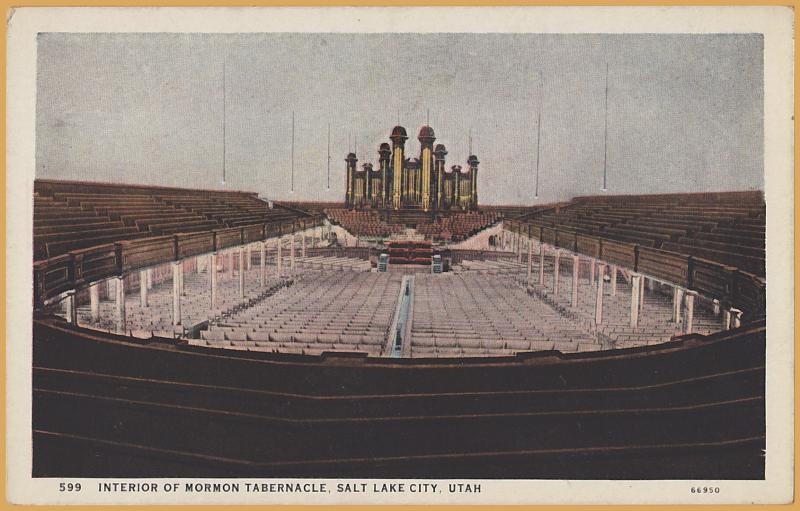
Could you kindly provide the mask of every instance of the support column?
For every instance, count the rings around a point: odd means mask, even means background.
[[[730,330],[731,328],[731,311],[727,309],[726,308],[723,312],[723,329],[726,330]]]
[[[77,325],[77,311],[76,296],[74,291],[67,294],[64,300],[65,304],[65,313],[67,322],[73,325]]]
[[[741,326],[741,320],[743,312],[736,308],[730,308],[731,322],[731,329],[738,328]]]
[[[695,298],[698,294],[696,291],[688,290],[687,289],[685,299],[685,305],[686,309],[685,316],[686,319],[685,324],[685,333],[689,334],[693,333],[693,326],[694,306]]]
[[[640,283],[639,304],[639,308],[640,312],[643,309],[645,292],[645,278],[646,277],[640,276]]]
[[[295,247],[296,237],[293,233],[290,237],[290,267],[293,271],[295,268]]]
[[[260,256],[259,260],[260,270],[260,286],[265,288],[266,282],[266,242],[262,241],[260,244]]]
[[[216,260],[217,254],[213,253],[209,255],[209,266],[211,294],[211,309],[212,311],[217,309],[217,271]]]
[[[595,281],[596,268],[597,264],[597,260],[593,258],[589,260],[590,264],[590,283],[593,285]]]
[[[577,255],[573,255],[572,289],[571,307],[576,308],[578,304],[579,275],[580,269],[580,257]]]
[[[307,232],[303,231],[301,241],[301,256],[302,258],[306,258],[306,233]]]
[[[612,265],[611,268],[611,296],[616,296],[617,286],[617,276],[618,268],[616,265]]]
[[[240,247],[239,252],[239,295],[240,299],[244,299],[245,295],[245,271],[243,270],[244,264],[244,258],[245,252],[243,248],[244,247]]]
[[[176,326],[181,324],[181,301],[180,284],[182,269],[181,261],[172,263],[173,281],[173,305],[172,310],[173,320],[172,325]]]
[[[184,271],[183,262],[180,263],[181,266],[179,274],[179,279],[178,279],[180,294],[181,296],[185,296],[184,283]]]
[[[145,308],[149,306],[148,298],[147,275],[148,270],[141,270],[139,275],[140,277],[140,307]]]
[[[277,240],[277,247],[276,260],[277,272],[278,276],[282,276],[282,252],[283,238],[279,237]]]
[[[527,275],[527,280],[526,280],[528,287],[531,282],[532,270],[532,266],[533,246],[530,239],[528,241],[528,252]]]
[[[631,274],[631,298],[630,321],[630,326],[634,328],[638,326],[638,322],[640,309],[640,300],[639,295],[641,291],[641,276],[636,274]]]
[[[553,282],[553,291],[554,295],[558,296],[559,286],[559,277],[560,263],[559,265],[560,257],[561,250],[555,249],[554,256]]]
[[[252,269],[252,252],[251,250],[252,244],[248,244],[246,248],[246,255],[245,253],[246,260],[246,268],[248,271]]]
[[[545,282],[544,277],[545,253],[545,244],[540,241],[539,260],[539,284],[543,287]]]
[[[522,242],[523,240],[521,235],[518,235],[517,238],[518,239],[517,244],[517,262],[521,262],[522,260]]]
[[[153,269],[151,268],[146,270],[147,272],[147,287],[148,289],[152,289],[153,285]]]
[[[117,278],[113,279],[115,291],[115,332],[119,334],[124,334],[126,330],[126,318],[125,297],[124,280],[121,276]]]
[[[595,324],[598,325],[602,324],[603,314],[603,300],[604,282],[605,266],[602,262],[598,265],[597,286],[595,314]]]
[[[91,322],[96,323],[99,319],[99,284],[95,283],[89,287],[90,300],[90,304]]]
[[[681,323],[681,311],[683,306],[683,302],[684,290],[676,285],[673,289],[673,314],[672,321],[676,323]]]
[[[228,264],[229,268],[228,277],[230,279],[232,279],[234,275],[234,264],[233,251],[232,249],[227,252]]]

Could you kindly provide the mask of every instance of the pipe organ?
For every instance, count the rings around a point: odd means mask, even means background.
[[[466,168],[456,164],[446,171],[445,158],[448,153],[443,144],[433,145],[436,139],[433,128],[424,125],[419,131],[420,152],[418,158],[405,158],[405,142],[409,138],[404,127],[396,125],[389,138],[393,144],[381,143],[378,152],[378,165],[375,169],[372,163],[364,163],[360,170],[357,166],[358,159],[356,153],[349,153],[345,159],[347,180],[345,202],[348,207],[359,208],[419,209],[423,211],[448,210],[477,210],[477,178],[479,161],[475,155],[469,155]]]

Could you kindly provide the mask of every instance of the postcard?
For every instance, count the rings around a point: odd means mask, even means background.
[[[793,256],[793,10],[782,7],[495,7],[165,8],[20,8],[8,18],[7,333],[8,499],[19,504],[704,504],[785,503],[793,500]]]

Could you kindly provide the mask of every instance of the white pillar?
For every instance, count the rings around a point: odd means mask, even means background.
[[[731,322],[731,328],[737,328],[741,326],[741,319],[743,312],[736,308],[730,308]]]
[[[529,286],[531,282],[532,270],[532,266],[533,246],[530,239],[528,241],[528,253],[527,276],[527,285]]]
[[[676,323],[681,323],[681,311],[683,306],[683,302],[684,290],[678,286],[674,286],[673,291],[673,314],[672,321]]]
[[[296,235],[293,233],[290,237],[290,267],[293,271],[295,268],[295,247]]]
[[[580,257],[577,255],[573,255],[573,261],[572,284],[572,290],[571,307],[575,308],[578,304],[579,275],[580,269]]]
[[[209,268],[210,278],[211,310],[214,311],[217,307],[217,268],[216,264],[217,252],[209,254]]]
[[[589,260],[590,264],[590,276],[589,278],[592,285],[594,284],[595,280],[595,279],[597,260],[593,258]]]
[[[178,281],[180,294],[181,296],[185,296],[184,284],[184,262],[180,262],[180,271],[178,277]]]
[[[76,296],[74,291],[67,294],[64,300],[65,304],[65,312],[66,320],[73,325],[77,325],[77,311]]]
[[[301,236],[301,256],[302,258],[306,258],[306,233],[304,230]]]
[[[115,287],[116,279],[110,279],[106,280],[106,286],[107,296],[109,300],[113,297],[115,297],[116,292]]]
[[[561,250],[555,249],[554,256],[553,281],[553,291],[554,295],[558,296],[559,286],[559,279],[560,263],[559,265],[560,257]]]
[[[173,284],[173,305],[172,310],[173,320],[172,324],[176,326],[181,324],[181,302],[180,283],[182,270],[182,266],[181,262],[172,262]]]
[[[603,314],[603,297],[604,283],[605,265],[601,262],[598,266],[596,303],[595,312],[595,324],[598,325],[602,324]]]
[[[731,314],[730,310],[726,309],[723,313],[723,330],[727,330],[731,329]]]
[[[617,288],[617,274],[618,268],[616,265],[612,265],[611,268],[611,296],[616,296]]]
[[[90,304],[91,322],[96,323],[99,319],[99,284],[95,283],[89,287],[90,300]]]
[[[147,275],[147,270],[140,270],[139,276],[140,280],[139,287],[140,285],[140,305],[143,309],[149,306],[148,298]]]
[[[694,306],[695,298],[698,294],[696,291],[688,290],[686,291],[685,302],[686,311],[685,314],[685,333],[689,334],[693,333],[693,326]]]
[[[522,239],[521,235],[516,235],[517,241],[517,262],[521,262],[522,260]]]
[[[245,281],[244,260],[245,252],[243,247],[240,247],[239,252],[239,293],[240,299],[244,299],[245,295]]]
[[[114,278],[115,298],[115,333],[124,334],[126,330],[126,316],[125,297],[124,280],[122,277]]]
[[[247,244],[245,256],[246,258],[246,263],[245,265],[247,270],[251,270],[252,268],[252,261],[251,244]]]
[[[147,285],[148,289],[152,289],[153,285],[153,269],[151,269],[153,268],[147,269]]]
[[[631,274],[631,298],[630,321],[630,327],[638,327],[640,303],[639,295],[641,290],[641,276],[636,274]]]
[[[719,316],[721,312],[720,301],[717,299],[713,299],[712,303],[713,305],[713,312],[714,316]]]
[[[539,284],[543,287],[545,282],[544,277],[545,253],[545,244],[540,241],[539,249]]]
[[[643,309],[645,292],[645,277],[640,277],[640,285],[639,304],[639,308],[640,312]]]
[[[266,282],[266,242],[262,241],[259,248],[260,250],[260,256],[259,261],[260,269],[259,277],[260,275],[260,286],[265,288]]]
[[[282,273],[282,252],[283,238],[279,237],[277,240],[277,251],[276,256],[277,274],[280,276]]]

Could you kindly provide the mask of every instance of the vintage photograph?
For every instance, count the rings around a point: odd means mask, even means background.
[[[183,493],[328,493],[346,499],[359,492],[414,492],[435,498],[486,492],[492,481],[537,480],[619,481],[681,480],[684,494],[726,492],[725,481],[766,481],[770,456],[766,412],[768,287],[775,277],[766,241],[772,206],[765,170],[765,34],[752,31],[646,33],[459,30],[449,21],[445,30],[344,30],[102,31],[41,30],[36,33],[31,185],[25,192],[32,292],[29,371],[30,455],[28,478],[84,485],[83,492],[150,491],[148,479],[186,478]],[[768,341],[791,351],[793,338],[777,328]],[[386,22],[402,9],[371,9]],[[421,13],[434,28],[437,10]]]

